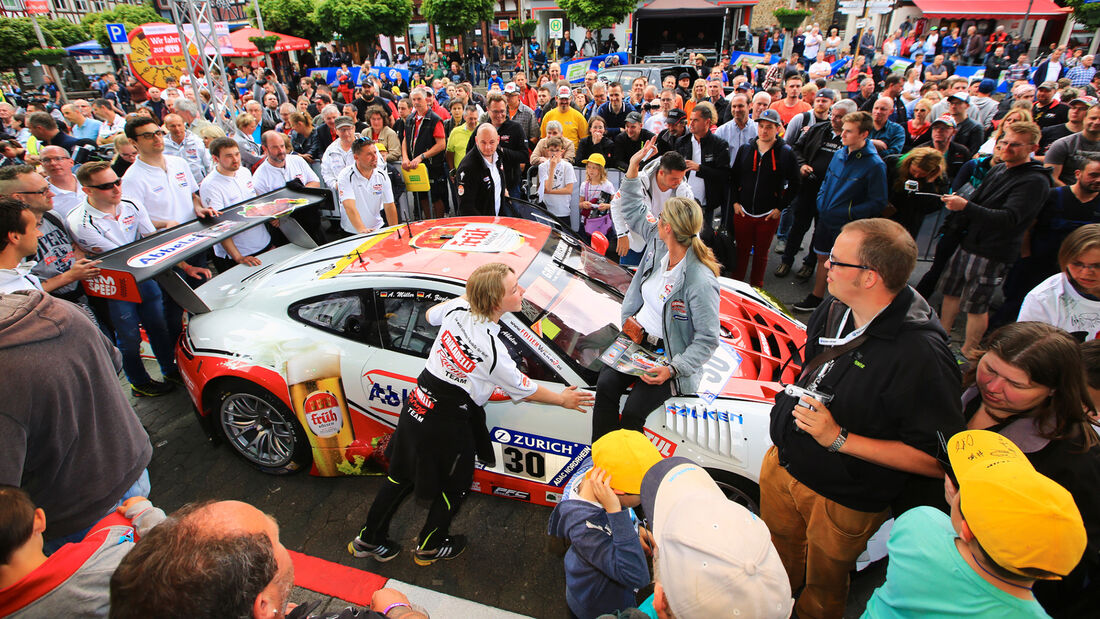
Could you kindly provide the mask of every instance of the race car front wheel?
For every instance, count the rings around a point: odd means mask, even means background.
[[[749,480],[724,470],[716,469],[707,469],[716,483],[728,499],[741,505],[755,514],[760,514],[759,499],[759,487]]]
[[[262,388],[245,381],[235,380],[222,386],[217,402],[218,421],[223,434],[230,445],[247,460],[263,471],[272,474],[287,474],[309,469],[312,462],[312,451],[305,433],[294,414],[281,400]]]

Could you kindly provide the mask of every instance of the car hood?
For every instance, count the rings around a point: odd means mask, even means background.
[[[246,296],[247,292],[254,290],[280,270],[281,266],[299,256],[310,251],[292,244],[288,244],[258,255],[262,265],[255,267],[238,265],[218,275],[196,289],[196,293],[211,310],[221,309],[235,305]]]

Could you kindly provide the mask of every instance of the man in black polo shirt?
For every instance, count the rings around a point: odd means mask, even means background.
[[[1047,81],[1040,84],[1036,92],[1036,100],[1033,105],[1032,112],[1034,122],[1043,128],[1065,123],[1068,119],[1068,106],[1054,99],[1054,95],[1057,91],[1057,82]]]
[[[765,456],[760,476],[761,515],[786,568],[793,592],[805,586],[795,606],[800,618],[842,617],[847,598],[849,574],[870,537],[888,517],[904,490],[922,481],[942,488],[943,471],[936,461],[938,431],[947,436],[964,429],[960,400],[961,379],[945,333],[929,304],[906,284],[917,259],[917,244],[900,224],[879,217],[848,222],[837,238],[824,268],[829,269],[829,294],[808,321],[803,369],[795,385],[820,395],[777,395],[771,415],[771,435],[774,445]]]
[[[94,141],[78,139],[60,130],[55,120],[47,112],[35,112],[28,115],[26,122],[28,130],[43,145],[50,145],[62,147],[71,155],[77,147],[86,144],[94,146]]]
[[[941,152],[944,156],[947,167],[948,181],[952,181],[966,162],[970,160],[971,154],[967,148],[953,140],[956,129],[956,122],[954,117],[949,114],[945,114],[933,121],[930,131],[931,137],[930,146]]]

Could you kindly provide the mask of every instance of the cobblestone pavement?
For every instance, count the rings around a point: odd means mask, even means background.
[[[211,443],[203,434],[183,389],[160,398],[134,400],[135,407],[155,447],[150,470],[153,502],[169,512],[188,502],[207,499],[236,499],[249,502],[275,517],[280,524],[283,543],[290,549],[436,591],[526,615],[555,618],[568,616],[564,600],[564,578],[560,558],[547,550],[545,530],[550,509],[495,497],[471,493],[452,530],[468,535],[472,543],[461,558],[427,567],[416,567],[407,553],[386,564],[352,558],[344,549],[360,525],[382,479],[378,478],[315,478],[305,474],[277,477],[256,471],[226,445]],[[870,593],[885,577],[884,561],[854,577],[847,616],[858,618]],[[791,276],[780,281],[770,274],[778,264],[778,256],[771,252],[765,288],[788,306],[800,301],[811,288],[813,282],[799,283]],[[409,500],[394,519],[393,537],[411,548],[427,509]],[[314,599],[317,595],[298,589],[294,600]],[[922,255],[925,245],[930,222],[920,240]],[[927,265],[920,262],[914,283]]]

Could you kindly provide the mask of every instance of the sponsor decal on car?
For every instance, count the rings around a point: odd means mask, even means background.
[[[497,486],[493,486],[493,495],[500,496],[525,501],[530,501],[530,493],[528,492]]]
[[[588,445],[518,431],[513,429],[494,427],[490,433],[497,456],[497,465],[494,469],[506,475],[528,479],[560,488],[592,450]]]
[[[461,225],[437,226],[429,229],[417,235],[412,242],[414,247],[437,249],[460,252],[494,253],[504,253],[513,251],[523,244],[523,236],[515,230],[501,225],[488,223],[469,223]]]

